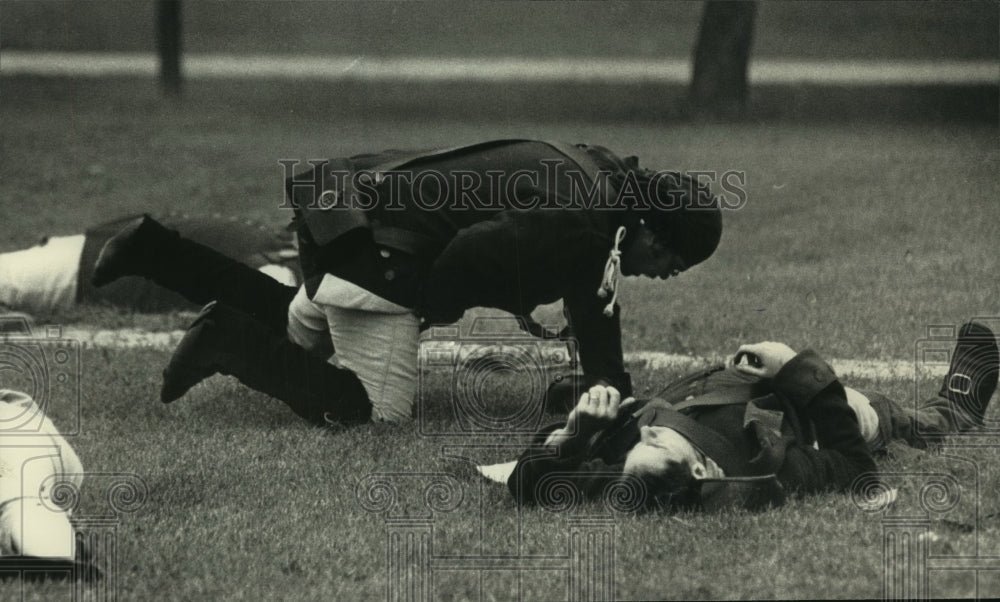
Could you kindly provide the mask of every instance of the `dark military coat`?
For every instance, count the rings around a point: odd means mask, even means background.
[[[581,365],[586,374],[601,376],[628,390],[623,364],[618,306],[610,317],[602,312],[609,301],[597,295],[616,231],[625,219],[624,211],[612,207],[613,177],[627,169],[623,160],[602,147],[564,146],[568,155],[544,141],[495,141],[447,151],[388,151],[333,160],[288,181],[289,199],[293,201],[308,292],[314,294],[323,275],[328,273],[358,285],[383,298],[415,310],[427,324],[455,322],[468,307],[493,307],[526,317],[535,306],[563,299],[579,346]],[[605,195],[594,195],[606,184]],[[326,177],[316,178],[323,169]]]

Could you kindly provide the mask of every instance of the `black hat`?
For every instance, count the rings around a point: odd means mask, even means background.
[[[708,185],[680,172],[638,169],[624,175],[619,190],[623,197],[628,198],[628,190],[636,190],[641,198],[634,198],[629,204],[633,214],[631,221],[640,221],[651,230],[662,245],[679,255],[689,267],[698,264],[712,255],[720,242],[722,231],[722,220],[719,199],[713,196]]]

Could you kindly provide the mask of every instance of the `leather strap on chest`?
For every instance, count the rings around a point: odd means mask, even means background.
[[[680,411],[688,408],[711,407],[746,404],[755,397],[756,387],[752,384],[745,384],[717,389],[671,405],[673,411]]]

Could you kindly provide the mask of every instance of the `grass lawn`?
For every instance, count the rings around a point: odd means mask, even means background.
[[[140,474],[149,494],[137,512],[123,515],[119,529],[119,599],[381,599],[387,590],[387,535],[391,520],[407,516],[433,528],[432,552],[435,557],[534,556],[522,572],[495,570],[482,573],[442,569],[435,573],[435,599],[565,599],[566,561],[552,558],[568,553],[572,531],[586,515],[614,534],[599,554],[614,561],[614,586],[619,599],[872,598],[881,596],[882,515],[861,513],[846,496],[833,494],[794,501],[782,510],[759,514],[636,516],[613,514],[597,503],[562,512],[515,508],[502,486],[482,482],[463,458],[486,462],[509,459],[519,438],[420,437],[412,427],[377,425],[327,431],[306,426],[276,402],[219,376],[169,407],[155,401],[159,385],[150,368],[166,360],[161,352],[91,351],[86,354],[84,433],[72,440],[91,472]],[[1000,554],[1000,534],[995,517],[983,519],[979,531],[973,529],[977,516],[993,511],[1000,487],[995,449],[952,449],[946,454],[927,454],[897,445],[882,467],[905,474],[889,477],[900,490],[897,514],[920,512],[920,491],[933,473],[954,475],[961,488],[955,508],[933,515],[931,552],[940,555]],[[452,431],[445,387],[428,388],[425,431]],[[936,596],[974,595],[976,581],[968,574],[934,573],[929,581]],[[101,499],[108,478],[93,477],[82,510],[96,512],[107,506]],[[428,485],[444,478],[445,512],[428,512]],[[28,599],[49,599],[60,587],[52,584],[28,588]],[[907,383],[857,382],[906,397]],[[641,381],[667,380],[675,374],[639,372]],[[394,488],[368,489],[377,473]],[[984,579],[979,595],[997,594]],[[496,399],[518,399],[500,392]],[[995,406],[989,417],[1000,418]]]
[[[161,104],[145,83],[122,81],[52,81],[5,78],[0,156],[0,207],[7,250],[31,244],[43,233],[69,233],[122,213],[144,210],[235,213],[282,227],[280,159],[323,157],[391,147],[442,145],[493,137],[526,136],[596,142],[657,167],[746,171],[748,198],[744,208],[727,214],[723,243],[712,259],[667,283],[627,279],[621,290],[626,349],[705,354],[730,352],[738,343],[772,338],[844,358],[908,359],[929,324],[958,323],[971,316],[1000,315],[996,244],[1000,237],[996,124],[790,121],[695,125],[669,122],[511,120],[507,117],[414,119],[323,100],[322,89],[219,83],[194,86],[181,104]],[[71,440],[89,472],[138,474],[148,488],[145,504],[118,526],[118,599],[371,599],[387,592],[387,519],[418,516],[428,498],[442,510],[432,516],[436,598],[565,599],[569,545],[582,513],[612,522],[603,557],[613,559],[614,591],[621,599],[804,598],[874,598],[882,595],[882,517],[861,512],[842,494],[797,500],[781,511],[753,515],[612,516],[595,504],[569,512],[516,509],[502,487],[484,484],[460,456],[488,462],[514,458],[522,437],[429,437],[412,426],[370,425],[332,432],[310,428],[276,402],[220,376],[168,407],[156,401],[166,351],[87,349],[83,354],[82,433]],[[962,494],[955,505],[931,516],[932,554],[1000,556],[1000,524],[993,515],[1000,487],[995,444],[930,454],[895,446],[883,464],[900,488],[899,513],[919,511],[920,490],[931,472],[954,475]],[[81,309],[39,321],[168,329],[183,325],[185,317],[133,315],[107,309]],[[931,573],[930,596],[1000,595],[996,573],[963,571]],[[428,430],[450,430],[450,387],[433,378],[424,391]],[[480,574],[454,569],[469,557],[521,557],[524,571],[493,568]],[[912,403],[915,384],[903,378],[856,382]],[[633,377],[641,394],[652,392],[678,374],[635,367]],[[375,473],[393,473],[397,496],[391,505],[376,491],[360,502]],[[86,483],[82,514],[102,509],[100,477]],[[497,404],[517,404],[524,385],[515,379],[498,387]],[[43,600],[66,593],[64,584],[27,586],[25,598]],[[58,425],[70,422],[72,406],[57,406],[51,414]],[[447,484],[426,494],[434,478]],[[0,584],[0,599],[17,592]]]
[[[344,2],[256,0],[252,1],[190,2],[183,5],[184,50],[190,52],[329,54],[375,56],[500,56],[691,57],[704,3],[700,2],[514,2],[469,4],[462,2]],[[754,56],[835,59],[970,59],[997,58],[999,12],[994,1],[979,0],[956,3],[941,1],[802,3],[760,2],[754,39]],[[154,51],[155,4],[144,1],[92,0],[84,4],[68,0],[13,0],[6,2],[0,23],[4,31],[2,47],[22,49]]]

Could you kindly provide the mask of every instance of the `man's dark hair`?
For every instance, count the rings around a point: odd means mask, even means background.
[[[645,493],[645,507],[650,510],[662,509],[679,510],[694,510],[700,505],[700,489],[698,481],[693,475],[689,464],[677,461],[668,462],[666,470],[658,474],[649,473],[645,471],[631,475],[639,480],[643,485]]]

